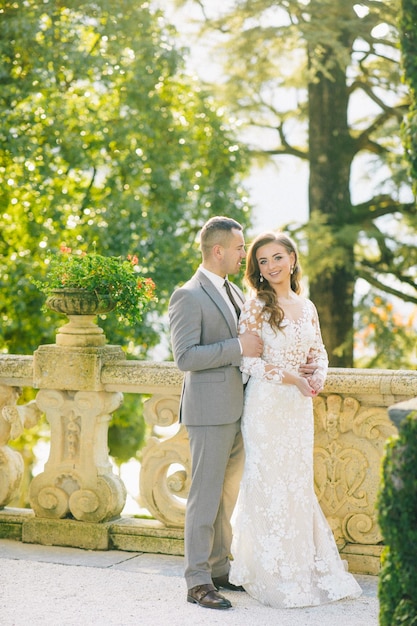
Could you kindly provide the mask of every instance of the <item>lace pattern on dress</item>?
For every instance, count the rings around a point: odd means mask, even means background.
[[[312,302],[306,299],[303,305],[302,314],[295,322],[284,318],[282,328],[278,331],[274,331],[268,323],[268,315],[263,312],[263,303],[259,298],[246,301],[243,307],[239,322],[239,332],[244,333],[246,331],[255,332],[264,339],[264,350],[261,358],[247,357],[242,357],[241,371],[255,378],[267,380],[276,383],[282,383],[283,369],[297,372],[301,364],[306,363],[308,358],[315,361],[317,365],[317,370],[314,376],[323,383],[327,374],[328,358],[322,340],[316,309]],[[271,374],[266,367],[269,363],[275,366]]]
[[[327,355],[322,342],[316,309],[309,299],[304,300],[300,318],[294,321],[284,319],[283,329],[274,333],[262,311],[263,304],[259,299],[245,302],[240,319],[240,331],[256,331],[265,342],[262,358],[243,358],[241,369],[251,376],[246,389],[242,425],[246,459],[239,497],[234,519],[232,551],[234,559],[231,563],[230,579],[234,584],[243,585],[247,592],[264,604],[280,608],[310,606],[361,595],[361,590],[354,577],[348,573],[340,557],[332,533],[314,492],[313,450],[314,440],[313,398],[303,396],[296,386],[282,383],[282,370],[296,371],[310,356],[319,366],[319,374],[324,382],[327,369]],[[265,368],[269,362],[277,366],[271,378]]]

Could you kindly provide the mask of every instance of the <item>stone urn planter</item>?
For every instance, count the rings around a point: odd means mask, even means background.
[[[57,337],[57,344],[80,347],[87,346],[103,346],[106,342],[102,329],[95,324],[94,316],[113,311],[121,319],[131,324],[141,323],[144,311],[149,303],[156,300],[155,293],[155,285],[152,278],[139,275],[138,260],[137,255],[130,255],[126,258],[100,255],[94,252],[90,253],[78,251],[74,252],[66,246],[61,246],[61,254],[51,254],[43,281],[34,281],[35,285],[47,296],[46,305],[49,309],[67,315],[71,322],[61,328]]]
[[[59,328],[56,338],[57,345],[77,347],[95,347],[105,345],[107,341],[103,329],[96,324],[96,316],[110,312],[115,308],[115,304],[109,295],[101,294],[85,289],[74,288],[53,289],[46,301],[46,306],[53,311],[64,314],[69,318],[69,322],[63,326]]]
[[[93,252],[72,252],[71,248],[62,245],[60,254],[51,254],[47,266],[43,280],[32,281],[47,296],[46,307],[69,316],[80,315],[99,315],[113,310],[118,317],[131,324],[141,323],[143,314],[149,303],[156,300],[154,281],[149,277],[139,275],[138,256],[130,255],[126,258],[100,255]]]
[[[98,294],[96,292],[81,288],[60,288],[58,289],[53,289],[51,294],[46,301],[46,306],[53,311],[64,314],[68,316],[81,315],[94,315],[103,314],[111,311],[115,308],[115,304],[111,299],[110,295]]]

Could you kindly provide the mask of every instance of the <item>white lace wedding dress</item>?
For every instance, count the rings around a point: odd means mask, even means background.
[[[361,590],[354,577],[346,571],[345,564],[340,558],[331,530],[320,508],[313,487],[313,419],[312,399],[302,395],[295,385],[282,384],[280,372],[274,375],[273,380],[266,380],[265,363],[275,363],[277,368],[297,372],[300,365],[306,362],[309,355],[319,364],[319,373],[324,381],[327,370],[327,355],[322,342],[316,309],[309,299],[304,300],[300,316],[296,321],[284,320],[284,329],[275,333],[261,314],[262,302],[256,299],[245,302],[240,319],[240,330],[258,330],[264,341],[264,352],[261,359],[243,357],[241,370],[251,375],[246,390],[242,426],[246,455],[245,468],[235,514],[230,581],[237,585],[242,585],[249,594],[265,605],[286,608],[318,605],[346,598],[359,597]]]

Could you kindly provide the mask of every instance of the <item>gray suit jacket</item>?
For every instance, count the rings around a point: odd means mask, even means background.
[[[237,338],[236,322],[226,302],[213,284],[203,272],[199,271],[184,285],[173,293],[169,306],[169,314],[173,352],[175,361],[179,369],[185,373],[180,408],[180,420],[186,425],[218,425],[236,422],[241,416],[243,407],[243,388],[242,377],[239,367],[241,360],[240,344]]]

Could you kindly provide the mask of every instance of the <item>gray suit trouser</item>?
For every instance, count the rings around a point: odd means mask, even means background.
[[[187,426],[192,460],[192,480],[187,503],[185,526],[185,576],[188,589],[198,585],[210,584],[213,577],[219,577],[229,573],[230,566],[229,559],[232,537],[231,518],[236,502],[243,470],[244,458],[243,443],[240,428],[240,421],[230,424],[211,426]]]

